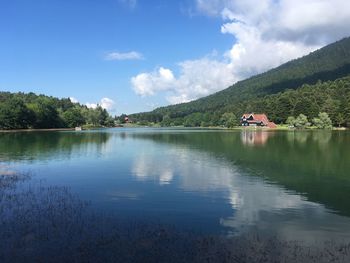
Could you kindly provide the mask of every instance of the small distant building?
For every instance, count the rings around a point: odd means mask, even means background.
[[[126,123],[133,123],[133,121],[127,116],[125,116],[124,121]]]
[[[242,126],[255,126],[272,128],[276,128],[278,126],[273,122],[269,121],[268,116],[267,118],[266,114],[262,114],[246,113],[248,114],[243,114],[240,121]]]

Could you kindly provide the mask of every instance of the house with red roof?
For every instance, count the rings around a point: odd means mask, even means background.
[[[266,114],[262,114],[246,113],[247,114],[243,114],[241,118],[241,125],[244,126],[256,126],[272,128],[276,128],[278,126],[273,122],[269,121],[268,116],[267,118]]]

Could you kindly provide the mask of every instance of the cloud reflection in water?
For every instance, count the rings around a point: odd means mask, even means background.
[[[220,199],[232,206],[232,216],[218,218],[218,222],[224,227],[237,231],[245,231],[254,228],[282,236],[288,239],[298,238],[307,239],[327,239],[341,235],[345,238],[350,236],[350,232],[343,230],[345,226],[350,224],[349,219],[333,213],[321,204],[308,201],[304,196],[288,190],[281,186],[257,176],[252,175],[252,171],[248,171],[226,160],[184,145],[168,145],[164,148],[158,144],[156,148],[148,147],[139,150],[133,162],[132,173],[138,181],[151,181],[156,182],[160,185],[173,184],[183,192],[193,192],[199,195],[209,196],[214,192],[220,195]],[[248,132],[241,137],[243,143],[247,142],[250,145],[265,143],[273,133],[257,137]],[[318,223],[314,224],[315,219]]]

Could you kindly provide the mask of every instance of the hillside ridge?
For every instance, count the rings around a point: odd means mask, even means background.
[[[163,118],[169,117],[178,124],[184,124],[184,118],[195,113],[199,113],[213,115],[221,115],[227,111],[233,112],[237,114],[241,111],[249,111],[249,107],[242,108],[240,104],[245,103],[250,100],[278,93],[291,89],[297,89],[306,84],[312,85],[320,81],[333,81],[340,78],[345,77],[350,73],[350,37],[347,37],[310,53],[302,57],[292,60],[272,69],[244,80],[238,82],[223,90],[210,95],[190,102],[160,107],[150,112],[137,113],[129,115],[136,121],[141,121],[162,122]]]

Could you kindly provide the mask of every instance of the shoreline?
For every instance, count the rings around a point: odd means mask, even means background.
[[[289,128],[288,126],[284,125],[279,125],[275,128],[262,127],[250,126],[237,126],[230,128],[219,126],[215,126],[201,127],[203,126],[196,127],[174,126],[147,126],[132,124],[134,125],[125,125],[119,128],[151,128],[158,129],[156,128],[165,129],[169,128],[180,129],[199,129],[197,130],[204,129],[220,130],[231,131],[238,130],[259,131],[309,131],[313,130],[326,131],[348,131],[349,129],[350,128],[342,127],[334,127],[331,129],[318,129],[315,127],[308,127],[303,129]]]
[[[48,128],[44,129],[14,129],[4,130],[0,129],[0,133],[4,133],[21,132],[30,132],[45,131],[73,131],[76,129],[74,128]]]
[[[245,127],[239,126],[230,128],[220,127],[221,126],[215,127],[216,126],[210,127],[195,127],[173,126],[165,127],[151,126],[126,125],[122,127],[96,127],[97,129],[112,128],[167,128],[190,129],[206,129],[225,130],[229,131],[236,130],[262,131],[295,131],[298,129],[292,129],[285,127],[281,126],[274,129],[270,128],[258,127]],[[0,133],[6,133],[27,132],[39,132],[62,131],[75,131],[75,128],[46,128],[44,129],[12,129],[6,130],[0,129]],[[333,127],[333,129],[327,131],[346,131],[350,129],[343,127],[342,127]],[[307,128],[305,129],[301,129],[298,131],[313,130],[318,130],[314,128]],[[85,130],[92,130],[89,128],[87,129],[82,129]]]

